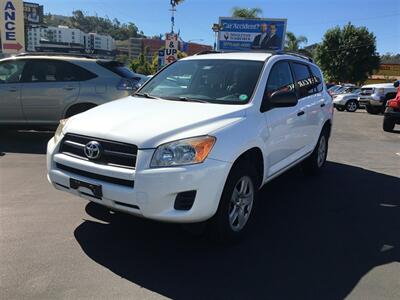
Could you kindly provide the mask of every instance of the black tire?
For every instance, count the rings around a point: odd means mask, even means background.
[[[387,132],[391,132],[393,131],[395,126],[395,122],[394,121],[387,118],[384,118],[383,123],[383,130]]]
[[[68,109],[65,115],[65,118],[68,118],[80,113],[84,112],[92,108],[96,107],[96,105],[92,104],[76,104]]]
[[[359,108],[358,101],[353,99],[352,99],[348,101],[347,100],[345,107],[346,111],[349,112],[354,112]]]
[[[345,110],[345,107],[339,106],[341,107],[337,106],[336,105],[336,109],[339,111],[341,111],[341,112]]]
[[[307,175],[317,175],[321,170],[325,164],[328,152],[328,148],[329,134],[327,128],[325,127],[322,131],[318,140],[317,144],[312,153],[307,159],[303,161],[302,166],[303,172]],[[319,147],[324,147],[325,150],[323,150]],[[320,144],[322,143],[326,144],[323,146]]]
[[[225,184],[217,212],[209,222],[208,230],[211,236],[219,242],[224,243],[230,243],[235,242],[241,239],[251,226],[254,218],[255,203],[257,199],[259,186],[256,169],[252,166],[250,162],[244,160],[234,166],[229,175]],[[241,180],[249,180],[252,186],[253,196],[252,204],[246,207],[244,205],[242,209],[238,207],[241,205],[234,205],[233,198],[234,191],[237,190],[238,184],[240,184]],[[247,215],[246,221],[240,229],[239,216],[243,212],[243,216]],[[238,212],[236,221],[234,218],[235,211]],[[232,214],[233,221],[231,226],[230,213]],[[245,201],[243,199],[237,201]]]
[[[367,112],[370,114],[378,114],[383,110],[379,107],[373,107],[369,105],[365,105],[367,106],[365,107]]]

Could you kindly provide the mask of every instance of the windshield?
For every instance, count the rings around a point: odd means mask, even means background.
[[[156,76],[137,93],[139,94],[162,98],[169,100],[199,100],[207,102],[229,104],[241,104],[248,103],[253,93],[263,66],[264,62],[260,61],[252,61],[234,60],[218,59],[204,60],[201,59],[197,60],[185,60],[177,62],[168,67]]]

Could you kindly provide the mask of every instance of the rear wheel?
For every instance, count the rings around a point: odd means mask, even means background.
[[[347,101],[347,102],[345,106],[346,111],[351,112],[355,112],[358,108],[358,102],[355,100],[354,99]]]
[[[345,107],[340,106],[336,106],[336,109],[339,111],[344,111],[345,109]]]
[[[323,167],[326,161],[328,150],[328,138],[329,140],[328,129],[324,128],[320,136],[316,146],[313,151],[311,155],[303,162],[302,167],[305,174],[310,175],[314,175],[318,174]]]
[[[254,212],[254,207],[258,193],[257,174],[255,169],[248,161],[235,165],[230,173],[227,180],[221,197],[219,206],[216,214],[210,221],[211,234],[220,241],[225,242],[232,242],[241,238],[250,225],[251,221],[251,217]]]
[[[394,129],[395,123],[394,121],[387,118],[384,118],[383,123],[383,130],[387,132],[392,132]]]

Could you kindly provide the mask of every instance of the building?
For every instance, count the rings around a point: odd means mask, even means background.
[[[137,58],[141,53],[145,53],[146,47],[149,51],[146,55],[147,60],[151,61],[155,53],[158,53],[158,50],[165,47],[165,40],[153,38],[130,38],[128,41],[118,42],[117,51],[122,55],[128,55],[130,59]],[[179,47],[180,51],[184,52],[189,55],[193,55],[199,52],[204,51],[208,51],[212,50],[212,46],[195,43],[190,42],[186,43],[181,40],[179,43]]]
[[[85,33],[78,29],[70,28],[66,26],[60,26],[56,27],[30,27],[28,30],[26,47],[29,52],[75,52],[111,55],[115,48],[115,42],[112,37],[95,33]]]
[[[384,83],[393,82],[397,80],[400,80],[400,64],[380,64],[380,65],[379,69],[374,72],[367,80],[364,84]]]

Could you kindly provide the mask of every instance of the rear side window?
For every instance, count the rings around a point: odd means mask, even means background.
[[[121,77],[131,79],[135,77],[135,73],[134,73],[130,70],[123,64],[119,62],[115,61],[97,61],[97,64],[114,73]]]
[[[24,68],[25,62],[24,60],[14,60],[12,61],[7,61],[0,63],[0,84],[5,83],[17,83],[20,81],[22,74]]]
[[[313,65],[310,65],[310,67],[313,78],[315,85],[315,92],[317,93],[322,92],[323,88],[322,73],[321,75],[320,69]]]
[[[313,76],[310,74],[308,66],[304,64],[296,63],[292,63],[293,70],[295,78],[296,86],[298,91],[299,99],[306,97],[313,94],[314,92],[314,83]]]
[[[23,82],[62,82],[81,81],[85,81],[97,77],[96,75],[76,65],[72,64],[68,62],[53,60],[33,60],[28,62],[23,75]]]
[[[272,68],[268,78],[267,87],[265,93],[269,98],[274,92],[281,91],[288,91],[294,89],[294,85],[291,70],[288,62],[277,62]]]

